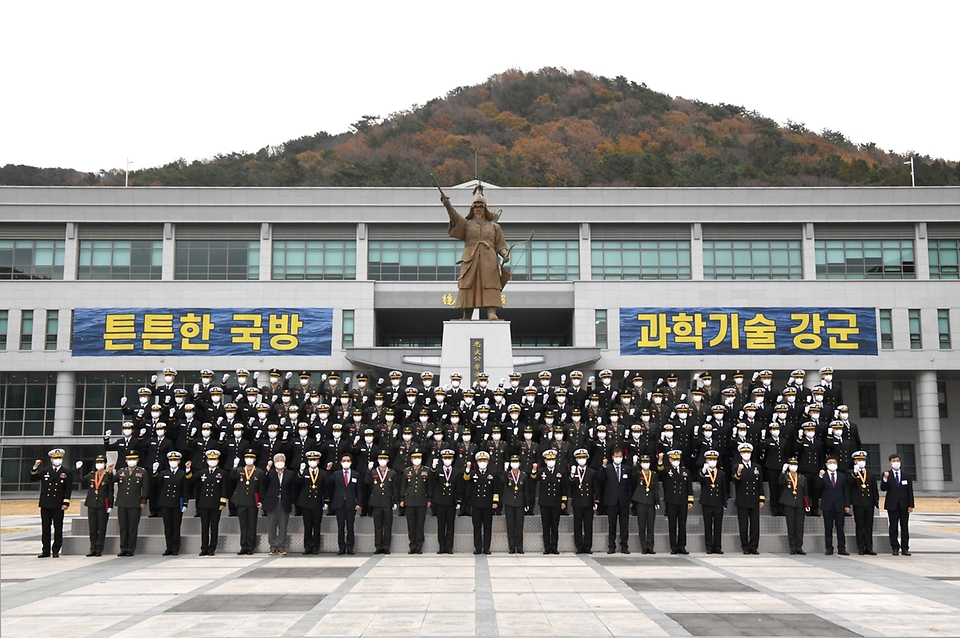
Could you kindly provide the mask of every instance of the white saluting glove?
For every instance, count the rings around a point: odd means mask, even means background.
[[[288,380],[293,377],[293,373],[292,371],[288,371],[285,375],[284,377],[287,381]]]
[[[81,461],[77,461],[75,465],[75,468],[78,470],[82,468],[83,464],[83,462]]]
[[[127,397],[121,397],[120,401],[120,405],[121,407],[125,407],[127,403]]]
[[[235,457],[233,463],[233,464],[235,468],[239,465],[240,459],[239,457]]]
[[[229,373],[224,373],[222,376],[222,384],[226,384],[229,379],[230,376]]]
[[[151,384],[155,384],[158,378],[159,377],[155,374],[153,374],[150,380]]]
[[[200,385],[198,384],[194,384],[193,388],[193,392],[194,396],[199,395],[200,391]]]
[[[253,376],[254,381],[258,380],[260,373],[259,371],[254,371]]]
[[[152,465],[153,472],[156,473],[158,470],[160,466],[161,465],[157,462],[154,462]]]
[[[106,432],[105,430],[104,436],[105,438],[109,438],[112,434],[112,432],[111,430],[107,430]]]

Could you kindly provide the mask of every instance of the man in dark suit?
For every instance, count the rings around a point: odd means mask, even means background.
[[[331,508],[336,514],[338,526],[338,555],[354,554],[354,544],[355,540],[354,527],[356,512],[360,510],[362,499],[362,479],[359,473],[351,468],[352,460],[350,453],[343,453],[339,459],[340,469],[329,472],[326,479],[328,486],[332,487]]]
[[[880,485],[880,490],[886,493],[884,507],[888,514],[889,526],[889,535],[893,555],[903,554],[910,557],[909,546],[909,530],[908,526],[909,514],[913,512],[915,505],[912,477],[901,469],[901,460],[897,454],[891,454],[889,460],[891,469],[883,474]],[[898,542],[898,527],[900,537]]]
[[[629,554],[629,507],[633,491],[632,473],[627,466],[622,463],[623,454],[621,449],[614,449],[612,453],[612,464],[604,463],[597,475],[597,493],[608,517],[608,554],[616,553],[616,542],[618,523],[620,534],[620,548],[622,553]]]
[[[826,470],[821,469],[817,481],[818,487],[821,494],[821,510],[824,524],[825,554],[830,555],[834,554],[833,545],[833,529],[836,528],[838,554],[847,556],[844,531],[844,523],[845,515],[851,511],[849,486],[845,475],[839,471],[837,459],[834,455],[828,455],[826,461]]]
[[[295,502],[298,483],[295,472],[286,470],[286,456],[282,453],[278,453],[267,464],[267,471],[263,480],[263,496],[261,500],[261,506],[268,519],[268,540],[270,547],[270,555],[280,554],[285,556],[288,543],[287,532],[287,526],[291,510]]]

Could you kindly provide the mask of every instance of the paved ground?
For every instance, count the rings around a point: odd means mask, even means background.
[[[309,556],[294,554],[284,557],[220,555],[211,558],[144,555],[131,558],[66,556],[38,561],[37,516],[3,516],[2,527],[28,530],[0,535],[0,634],[5,638],[46,635],[80,638],[86,636],[142,636],[175,634],[193,636],[610,636],[661,635],[762,636],[773,635],[854,636],[960,636],[960,534],[944,530],[960,528],[960,514],[924,514],[913,517],[913,557],[878,557],[765,554],[747,557],[729,547],[725,556],[559,555],[471,555]]]

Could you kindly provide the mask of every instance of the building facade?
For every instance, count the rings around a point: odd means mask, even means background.
[[[960,311],[960,188],[569,188],[489,188],[485,193],[515,251],[501,318],[511,322],[515,368],[524,374],[524,385],[544,368],[561,375],[577,367],[588,377],[601,370],[642,372],[651,381],[675,371],[685,387],[697,372],[771,369],[780,388],[793,368],[807,369],[809,386],[821,366],[831,365],[875,466],[885,466],[888,454],[898,452],[925,490],[955,489],[952,454],[960,442],[960,361],[953,348]],[[94,188],[0,187],[0,418],[2,422],[2,489],[28,489],[29,466],[52,446],[68,447],[78,459],[99,453],[103,431],[120,429],[119,403],[167,365],[179,369],[177,385],[193,385],[202,367],[228,373],[240,368],[372,373],[374,380],[395,368],[408,375],[440,368],[443,321],[453,319],[460,245],[446,236],[446,215],[433,188]],[[204,326],[156,324],[152,335],[143,334],[143,316],[160,308],[182,320],[191,310],[218,309],[239,315],[264,308],[263,348],[190,350],[185,337],[201,334]],[[116,344],[131,345],[131,350],[110,350],[108,336],[79,321],[100,309],[139,309],[133,334],[118,328]],[[316,309],[323,333],[304,333],[299,344],[321,344],[320,350],[283,347],[292,338],[283,311]],[[764,328],[762,309],[796,323],[776,328],[791,346],[785,349],[747,340]],[[857,348],[845,347],[853,308],[868,336]],[[472,199],[468,187],[449,190],[454,205],[465,214]],[[733,338],[722,339],[707,323],[722,316]],[[830,315],[848,318],[831,328]]]

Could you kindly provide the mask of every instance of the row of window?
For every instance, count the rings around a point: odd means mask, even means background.
[[[17,349],[24,351],[33,350],[33,338],[36,320],[34,310],[20,310],[20,324],[19,345]],[[53,309],[45,311],[45,317],[41,322],[45,324],[44,343],[44,350],[57,350],[58,346],[59,310]],[[0,351],[8,349],[8,342],[9,310],[0,310]]]
[[[892,309],[879,309],[879,326],[881,349],[888,350],[894,349]],[[952,348],[952,343],[950,325],[950,309],[937,309],[938,340],[939,349],[946,350]],[[921,314],[921,309],[909,309],[908,314],[910,345],[910,349],[923,349]]]
[[[691,242],[687,241],[638,241],[596,240],[591,242],[591,276],[593,280],[691,280]],[[916,278],[913,240],[819,240],[815,242],[817,279],[912,279]],[[703,241],[704,279],[711,280],[762,279],[803,279],[801,241]],[[419,240],[401,241],[369,240],[368,278],[375,281],[455,281],[461,245],[451,240]],[[175,251],[175,280],[257,280],[260,275],[260,241],[225,240],[177,240]],[[275,280],[356,280],[356,241],[294,241],[274,240],[271,277]],[[79,241],[78,280],[159,280],[162,272],[162,241]],[[4,240],[0,242],[0,279],[63,279],[65,241]],[[579,278],[579,242],[533,240],[523,249],[514,250],[513,279],[539,281],[575,280]],[[930,279],[960,279],[960,240],[931,239],[928,243]]]

